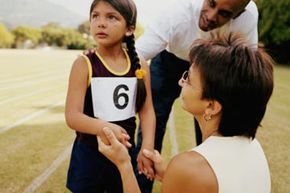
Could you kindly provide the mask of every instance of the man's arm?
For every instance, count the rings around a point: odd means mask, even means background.
[[[155,16],[154,20],[145,28],[144,34],[140,36],[141,37],[136,40],[136,47],[138,54],[142,56],[146,61],[151,59],[165,49],[170,42],[170,37],[172,34],[172,30],[175,26],[174,21],[175,21],[178,14],[180,14],[180,13],[176,11],[176,7],[179,2],[178,1],[174,1],[165,5],[159,9],[159,14]]]
[[[156,56],[159,53],[165,49],[168,43],[166,39],[161,37],[159,34],[152,29],[151,28],[147,28],[144,33],[141,37],[137,39],[136,44],[136,49],[139,55],[141,55],[145,60],[149,60]]]

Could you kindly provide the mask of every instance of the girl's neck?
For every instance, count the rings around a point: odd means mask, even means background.
[[[108,67],[116,72],[123,72],[127,69],[129,64],[125,53],[122,47],[117,48],[115,47],[114,49],[110,48],[103,47],[99,47],[97,50],[98,53],[104,61],[105,63]]]
[[[116,59],[120,57],[121,56],[123,57],[124,56],[124,52],[122,46],[120,45],[116,46],[114,46],[108,47],[100,46],[97,48],[97,52],[104,57],[109,57],[113,59],[116,58]]]

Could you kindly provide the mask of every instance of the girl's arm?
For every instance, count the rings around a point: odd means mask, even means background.
[[[153,106],[151,90],[150,75],[150,71],[149,67],[146,62],[142,59],[141,58],[141,62],[142,70],[143,68],[146,72],[144,79],[147,95],[145,102],[139,113],[139,117],[142,130],[142,149],[146,148],[147,149],[152,150],[154,149],[154,145],[155,131],[156,121],[155,114]]]
[[[65,112],[65,117],[67,125],[74,130],[84,133],[101,136],[103,136],[102,127],[110,127],[113,131],[117,137],[122,143],[126,143],[127,139],[126,132],[123,128],[119,126],[100,119],[93,118],[86,115],[83,112],[85,96],[88,85],[88,69],[87,64],[84,58],[80,56],[74,62],[70,74],[67,95],[66,99]]]
[[[142,130],[142,146],[137,158],[138,164],[138,170],[146,175],[148,179],[153,179],[154,175],[153,162],[147,158],[142,154],[142,150],[145,149],[149,149],[147,150],[153,151],[154,147],[155,129],[155,125],[156,123],[155,118],[155,114],[153,106],[152,98],[151,94],[150,73],[149,67],[145,61],[141,59],[141,63],[142,69],[146,71],[146,74],[144,78],[145,87],[146,87],[147,96],[144,104],[139,113],[139,117],[140,123]]]

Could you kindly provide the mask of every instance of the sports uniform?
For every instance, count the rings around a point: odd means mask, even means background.
[[[128,63],[127,69],[123,72],[114,72],[106,63],[98,53],[90,53],[86,55],[82,55],[85,59],[88,65],[89,72],[88,85],[86,92],[84,104],[84,114],[93,117],[102,119],[113,123],[119,125],[125,129],[130,136],[130,142],[134,148],[134,135],[136,126],[135,119],[135,102],[137,81],[135,75],[135,70],[131,68],[131,62],[125,50]],[[122,193],[122,183],[119,172],[115,165],[99,152],[96,136],[79,132],[76,132],[76,138],[74,142],[68,173],[67,186],[72,192],[79,193],[99,193],[103,192],[110,193]],[[130,148],[129,153],[132,157],[132,148]],[[136,159],[131,159],[134,165]]]

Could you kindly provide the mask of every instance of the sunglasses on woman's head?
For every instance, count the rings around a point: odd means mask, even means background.
[[[189,71],[187,70],[188,71],[184,71],[181,78],[182,78],[183,81],[187,81],[188,77],[188,75]]]
[[[195,90],[200,91],[201,89],[197,87],[192,85],[191,83],[190,85],[189,78],[189,71],[187,70],[188,71],[184,71],[181,77],[181,80],[185,83],[190,86]]]

